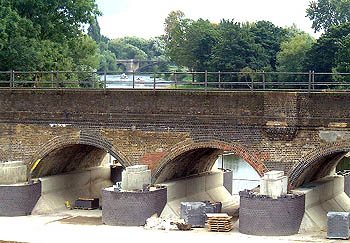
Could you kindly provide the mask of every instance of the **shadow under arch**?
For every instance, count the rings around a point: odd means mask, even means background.
[[[179,143],[172,147],[168,153],[160,160],[157,166],[154,171],[154,177],[157,183],[162,182],[166,180],[163,174],[174,172],[163,172],[166,171],[172,171],[176,166],[180,166],[175,161],[181,161],[180,156],[190,156],[194,153],[201,153],[199,154],[212,153],[213,155],[212,161],[208,160],[207,163],[197,169],[196,174],[207,172],[212,168],[218,155],[225,151],[231,152],[245,160],[261,177],[268,170],[265,165],[258,157],[251,153],[244,147],[235,143],[230,144],[230,143],[214,140],[206,141],[202,142],[188,141],[189,140]],[[178,177],[174,177],[175,180]]]
[[[104,152],[104,154],[109,153],[123,166],[126,167],[131,165],[130,161],[127,158],[123,153],[114,149],[112,144],[107,140],[101,136],[97,136],[93,133],[92,135],[84,133],[85,134],[79,133],[81,134],[69,134],[57,136],[41,146],[34,154],[30,157],[28,166],[29,170],[33,167],[35,163],[38,159],[42,159],[48,156],[48,155],[54,151],[57,151],[74,146],[85,146],[90,149],[95,148]],[[42,160],[41,160],[38,165],[42,164]]]
[[[290,171],[289,176],[289,184],[294,187],[297,187],[307,182],[314,180],[319,179],[328,175],[332,172],[340,161],[345,155],[346,153],[350,152],[350,141],[343,141],[341,142],[336,142],[321,146],[315,149],[306,155],[301,158],[298,163],[295,164]]]

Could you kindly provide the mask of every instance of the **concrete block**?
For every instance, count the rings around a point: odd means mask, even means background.
[[[186,181],[182,180],[180,181],[179,181],[163,183],[160,185],[168,187],[167,188],[167,201],[169,202],[176,199],[186,197]]]
[[[299,188],[296,189],[291,192],[296,193],[304,193],[305,195],[305,209],[307,209],[319,204],[319,191],[315,190],[315,187],[310,185],[310,186]]]
[[[271,197],[276,198],[282,195],[287,193],[288,178],[287,176],[283,176],[276,179],[269,179],[263,178],[261,179],[260,190],[260,194],[265,195],[267,195]]]
[[[332,197],[333,199],[334,191],[334,184],[333,180],[323,180],[322,183],[323,184],[316,188],[319,192],[320,196],[320,202],[322,203],[331,199]]]
[[[264,178],[270,180],[268,179],[276,180],[274,179],[279,179],[280,177],[284,176],[284,171],[271,171],[267,172],[264,174]]]
[[[344,191],[344,179],[346,179],[342,176],[334,176],[334,183],[333,192],[335,196],[339,194],[342,194]]]
[[[27,166],[21,161],[14,161],[10,162],[0,163],[0,184],[12,184],[19,183],[27,181]]]
[[[122,171],[122,189],[125,190],[139,190],[143,189],[143,185],[146,184],[151,184],[151,170],[144,170],[146,171],[134,172]]]
[[[348,239],[350,236],[350,229],[349,231],[350,225],[349,226],[350,219],[350,213],[348,212],[328,212],[327,216],[328,220],[327,225],[327,238],[344,239]]]
[[[136,165],[132,166],[126,167],[126,171],[129,172],[140,172],[148,170],[148,165]]]

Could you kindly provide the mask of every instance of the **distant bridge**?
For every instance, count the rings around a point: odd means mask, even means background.
[[[116,61],[117,65],[124,65],[126,68],[126,72],[129,72],[138,71],[143,68],[157,64],[161,62],[161,61],[154,60],[150,60],[132,59],[120,59]]]

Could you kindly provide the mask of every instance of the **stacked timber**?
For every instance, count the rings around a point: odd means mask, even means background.
[[[208,225],[208,229],[211,231],[222,232],[228,232],[232,230],[232,216],[229,216],[225,213],[207,213],[206,215],[208,218],[208,222],[207,220]]]

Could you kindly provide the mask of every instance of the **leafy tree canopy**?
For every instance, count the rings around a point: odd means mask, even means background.
[[[83,33],[82,26],[93,21],[95,15],[99,13],[93,0],[70,1],[46,0],[0,0],[0,57],[2,61],[0,65],[0,70],[93,70],[97,67],[98,61],[96,54],[97,46],[94,41]]]
[[[313,23],[312,28],[317,32],[322,30],[326,31],[333,25],[339,25],[343,23],[349,22],[350,18],[350,0],[318,0],[316,1],[311,1],[306,11],[307,15]]]

